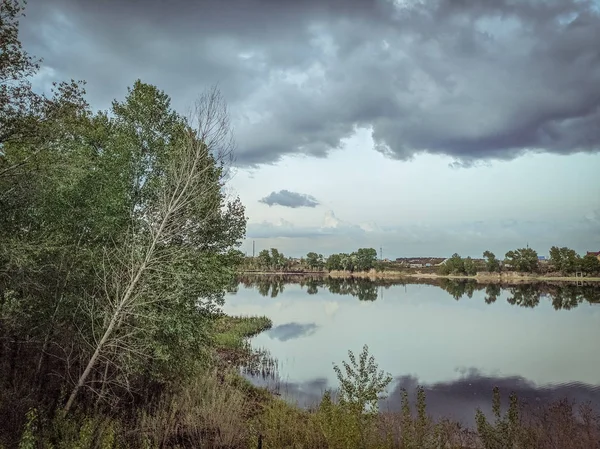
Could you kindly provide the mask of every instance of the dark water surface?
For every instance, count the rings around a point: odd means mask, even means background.
[[[236,291],[228,294],[224,312],[240,315],[266,315],[272,319],[274,327],[251,340],[253,347],[266,349],[277,362],[278,370],[274,379],[253,378],[254,382],[264,384],[302,405],[315,405],[325,389],[338,386],[332,364],[347,360],[347,351],[360,352],[363,344],[368,344],[380,367],[394,376],[384,408],[398,410],[400,402],[400,388],[414,389],[418,384],[425,387],[429,412],[434,416],[451,416],[466,423],[472,423],[475,407],[490,410],[492,387],[499,386],[505,395],[514,390],[523,401],[538,403],[568,397],[576,401],[589,401],[600,408],[600,285],[555,284],[487,285],[463,281],[435,280],[425,283],[375,282],[363,279],[273,278],[243,279]]]

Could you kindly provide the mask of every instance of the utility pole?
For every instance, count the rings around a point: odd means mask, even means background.
[[[382,246],[380,246],[380,261],[383,261],[382,248]]]
[[[252,246],[252,256],[254,259],[255,255],[255,242],[253,239]]]

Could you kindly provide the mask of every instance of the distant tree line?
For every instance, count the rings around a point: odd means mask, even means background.
[[[350,253],[340,253],[332,254],[326,258],[321,254],[314,252],[309,252],[305,257],[298,259],[287,257],[276,248],[267,249],[261,250],[256,257],[252,257],[246,258],[245,268],[252,268],[265,270],[284,271],[302,271],[306,270],[315,271],[321,271],[325,269],[329,271],[341,270],[350,272],[365,271],[379,268],[376,249],[372,248],[361,248],[354,252]]]
[[[373,248],[361,248],[354,252],[349,254],[345,253],[333,254],[329,256],[325,262],[325,268],[329,271],[341,270],[353,272],[356,271],[368,271],[377,268],[377,251]]]
[[[478,271],[486,271],[492,273],[506,271],[514,271],[528,273],[539,273],[543,268],[537,253],[533,248],[522,248],[511,250],[506,253],[503,261],[498,260],[490,250],[483,252],[484,265],[475,261],[469,257],[463,259],[459,254],[455,253],[440,266],[439,273],[445,275],[476,275]],[[544,271],[556,272],[565,275],[580,273],[588,275],[600,274],[600,261],[595,255],[589,254],[582,256],[572,249],[565,247],[561,248],[554,246],[550,250],[550,257],[548,261],[548,265],[544,267]]]

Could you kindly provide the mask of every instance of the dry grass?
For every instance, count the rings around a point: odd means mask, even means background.
[[[217,371],[213,370],[195,378],[177,392],[163,397],[153,413],[144,413],[139,419],[140,442],[151,447],[212,448],[244,448],[252,429],[248,424],[249,412],[252,408],[249,399],[230,377],[220,375]]]

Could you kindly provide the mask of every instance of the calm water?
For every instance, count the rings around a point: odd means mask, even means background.
[[[325,389],[338,385],[331,363],[347,359],[348,349],[358,354],[365,343],[381,367],[395,378],[389,389],[390,398],[381,406],[391,409],[399,407],[399,388],[423,385],[427,391],[429,411],[434,415],[449,415],[471,424],[475,408],[489,409],[492,388],[497,384],[505,394],[515,390],[523,400],[536,402],[565,397],[600,404],[600,286],[547,284],[510,286],[484,285],[467,282],[439,280],[426,284],[377,283],[366,280],[350,280],[296,279],[291,283],[285,279],[246,279],[227,297],[225,311],[230,314],[247,315],[265,315],[273,319],[273,328],[251,340],[254,348],[266,348],[278,363],[277,379],[253,379],[258,383],[265,383],[285,396],[302,404],[314,404]]]

